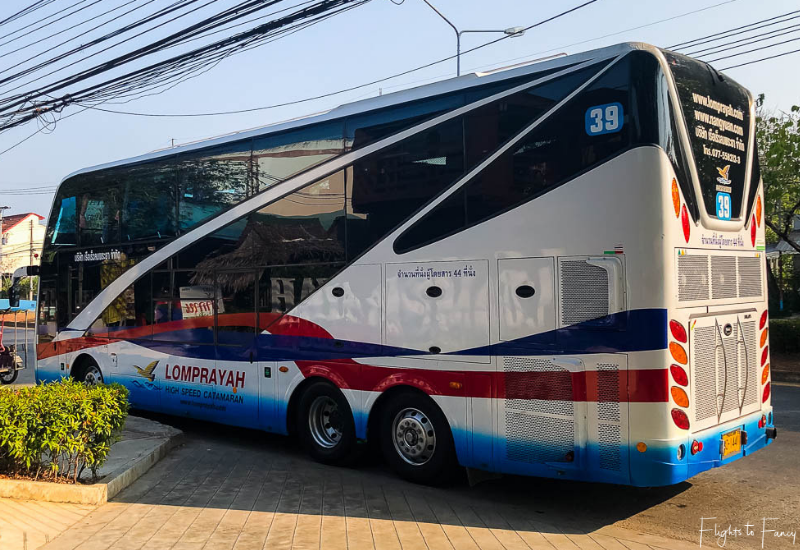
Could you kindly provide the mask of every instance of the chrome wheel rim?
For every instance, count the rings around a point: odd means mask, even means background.
[[[102,376],[99,369],[95,366],[89,366],[86,370],[84,377],[84,382],[89,385],[96,385],[102,383]]]
[[[330,449],[334,447],[341,441],[343,433],[343,424],[340,412],[337,404],[333,399],[327,396],[317,396],[310,406],[308,418],[310,433],[315,444],[323,448]]]
[[[418,466],[426,464],[432,457],[436,448],[436,435],[434,426],[426,414],[415,408],[407,408],[402,410],[396,415],[392,424],[392,437],[396,451],[404,461],[411,465]]]

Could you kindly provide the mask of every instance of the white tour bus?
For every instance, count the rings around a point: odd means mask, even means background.
[[[331,463],[347,461],[360,441],[375,440],[397,473],[423,483],[438,479],[457,463],[472,470],[651,486],[673,484],[761,449],[775,439],[770,390],[762,189],[755,148],[753,97],[736,82],[700,61],[634,42],[494,72],[478,73],[338,107],[324,114],[79,171],[62,181],[51,211],[41,265],[37,380],[48,381],[64,377],[125,384],[134,407],[297,436],[314,459]]]

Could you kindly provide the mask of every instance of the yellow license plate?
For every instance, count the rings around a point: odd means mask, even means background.
[[[729,432],[722,435],[723,449],[722,457],[725,458],[738,453],[741,451],[741,430],[734,430],[736,431]]]

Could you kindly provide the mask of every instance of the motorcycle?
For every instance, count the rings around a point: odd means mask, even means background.
[[[5,319],[4,313],[10,313],[10,309],[5,311],[0,311],[0,384],[6,385],[11,384],[16,381],[19,371],[25,368],[23,359],[17,352],[17,346],[13,344],[7,345],[2,344]]]

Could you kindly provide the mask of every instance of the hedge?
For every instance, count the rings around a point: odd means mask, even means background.
[[[789,319],[770,319],[769,328],[769,338],[771,351],[785,353],[800,353],[800,318],[791,318]]]
[[[57,382],[24,388],[0,390],[0,472],[7,475],[77,482],[86,467],[90,468],[93,480],[97,478],[97,470],[105,461],[113,443],[118,441],[128,413],[128,390],[119,384],[90,386],[67,378]]]

